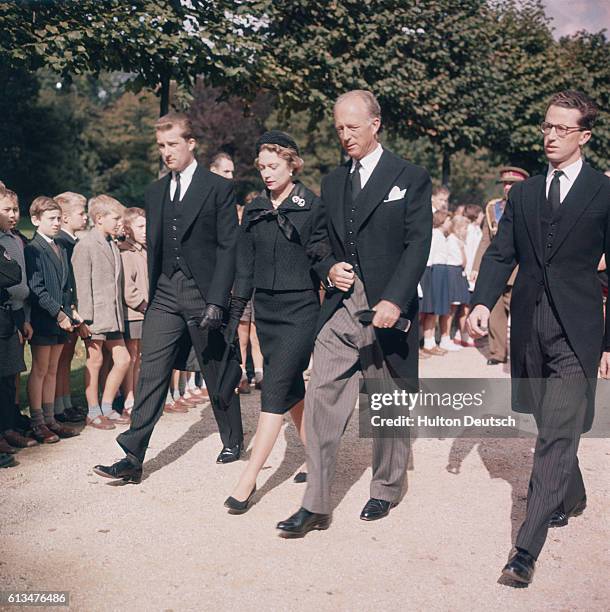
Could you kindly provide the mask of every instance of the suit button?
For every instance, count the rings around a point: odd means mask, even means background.
[[[544,286],[544,282],[543,281],[539,281],[539,286],[542,286],[540,287]]]
[[[552,232],[551,234],[550,232],[547,237],[550,238],[554,237],[553,236]]]
[[[548,243],[550,244],[547,244],[547,248],[550,248],[548,249],[552,248],[552,244]]]

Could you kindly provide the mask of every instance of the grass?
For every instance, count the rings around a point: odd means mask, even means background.
[[[77,405],[86,406],[84,387],[85,350],[83,342],[79,340],[76,345],[74,358],[71,365],[70,384],[73,401]],[[29,344],[25,345],[24,357],[27,370],[21,375],[20,386],[20,405],[23,407],[29,405],[26,387],[28,375],[31,368],[31,352]],[[21,217],[18,228],[26,237],[31,238],[35,231],[35,227],[28,217]]]

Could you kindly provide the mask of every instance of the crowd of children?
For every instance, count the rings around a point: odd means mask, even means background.
[[[420,322],[423,333],[423,345],[420,351],[420,358],[426,359],[432,356],[442,356],[451,351],[458,351],[465,347],[474,347],[474,341],[468,335],[465,324],[469,312],[470,296],[474,288],[474,277],[471,271],[473,263],[482,234],[483,209],[477,205],[458,206],[453,213],[448,211],[448,192],[444,187],[434,191],[432,202],[433,210],[433,225],[431,247],[426,269],[420,283]],[[455,325],[455,334],[451,339],[451,331]]]
[[[18,449],[42,443],[51,443],[78,435],[78,430],[70,425],[84,420],[86,425],[100,429],[113,429],[120,424],[128,424],[138,377],[139,349],[148,295],[146,248],[145,211],[140,208],[127,209],[111,196],[101,195],[87,200],[82,195],[66,192],[54,197],[39,196],[32,203],[28,212],[36,231],[29,241],[18,229],[19,204],[17,195],[0,182],[0,252],[9,274],[0,274],[0,466],[14,465],[13,456]],[[85,374],[86,408],[73,406],[70,390],[71,366],[79,336],[84,343],[86,353]],[[26,370],[24,355],[26,341],[30,346],[31,366],[27,380],[28,416],[24,414],[19,404],[20,374]],[[16,263],[19,273],[18,280],[11,276]],[[118,410],[117,397],[123,398]]]

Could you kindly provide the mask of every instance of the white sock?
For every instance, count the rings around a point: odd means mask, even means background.
[[[100,406],[98,405],[94,405],[96,406],[89,406],[88,409],[88,417],[92,420],[93,420],[97,417],[102,416],[102,411]]]
[[[424,348],[426,349],[430,349],[434,348],[436,344],[433,336],[431,337],[424,337]]]

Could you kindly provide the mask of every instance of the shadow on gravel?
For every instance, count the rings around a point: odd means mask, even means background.
[[[533,457],[531,450],[534,443],[532,438],[515,437],[509,438],[484,438],[470,437],[467,429],[464,434],[453,441],[448,460],[447,471],[456,475],[460,474],[462,463],[475,448],[491,479],[501,478],[510,485],[512,502],[510,511],[511,531],[511,543],[515,540],[518,530],[525,516],[526,498]]]
[[[157,454],[154,458],[144,463],[143,468],[143,481],[155,472],[169,465],[181,457],[194,447],[194,445],[212,435],[218,435],[218,428],[210,405],[209,404],[201,410],[202,418],[191,426],[183,435]],[[161,418],[167,418],[167,415]]]

